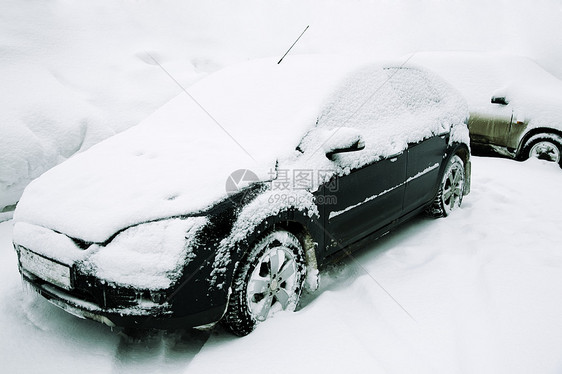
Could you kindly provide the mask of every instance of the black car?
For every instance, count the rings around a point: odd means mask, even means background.
[[[147,328],[197,327],[221,321],[235,334],[245,335],[278,310],[294,310],[303,288],[316,289],[319,270],[341,251],[368,237],[378,238],[397,225],[424,211],[436,217],[447,216],[470,190],[470,158],[466,104],[455,91],[433,74],[412,66],[361,64],[343,59],[305,56],[289,58],[280,65],[269,59],[248,62],[209,76],[161,108],[144,122],[53,168],[28,186],[15,212],[14,242],[22,278],[49,301],[75,315],[115,326]]]

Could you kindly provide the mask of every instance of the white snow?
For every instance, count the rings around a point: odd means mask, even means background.
[[[182,267],[194,258],[193,249],[197,232],[208,220],[204,217],[192,217],[185,219],[175,219],[153,222],[132,227],[120,233],[106,246],[102,248],[90,248],[91,254],[82,265],[102,280],[141,289],[161,290],[169,288],[181,275]]]
[[[14,226],[13,235],[13,240],[22,246],[31,250],[36,253],[55,260],[66,265],[71,266],[76,262],[83,260],[88,254],[74,243],[68,236],[40,226],[34,225],[24,222],[20,222]]]
[[[354,261],[322,274],[322,287],[298,313],[280,314],[246,338],[236,339],[217,328],[213,333],[168,332],[134,343],[96,322],[78,319],[22,288],[15,253],[11,247],[13,221],[0,222],[0,354],[3,372],[63,373],[152,373],[263,372],[308,371],[312,372],[521,373],[558,373],[562,372],[561,236],[562,217],[559,208],[560,170],[554,165],[532,160],[520,164],[509,160],[473,158],[473,192],[464,199],[462,208],[443,220],[417,219],[359,254]],[[306,25],[311,26],[284,62],[296,53],[333,53],[374,58],[405,55],[415,51],[499,51],[511,55],[528,56],[558,78],[562,77],[562,33],[559,28],[562,11],[558,0],[494,2],[484,0],[448,2],[425,0],[330,2],[313,0],[273,2],[267,0],[134,2],[101,0],[94,3],[58,1],[30,2],[7,0],[0,2],[0,100],[0,209],[16,202],[28,182],[76,150],[82,150],[111,133],[121,131],[137,123],[181,91],[146,54],[148,50],[185,88],[218,68],[254,58],[281,56]],[[375,283],[376,279],[416,320],[412,319]],[[10,218],[11,212],[0,213],[0,221]]]
[[[473,162],[473,184],[471,194],[465,197],[462,207],[445,219],[418,218],[354,255],[355,261],[349,260],[321,274],[320,290],[304,299],[304,307],[295,313],[280,313],[245,338],[235,338],[217,327],[213,333],[175,332],[161,333],[134,344],[100,324],[76,318],[21,288],[15,253],[11,246],[12,221],[0,223],[0,324],[3,330],[0,348],[6,372],[43,372],[74,373],[78,369],[87,373],[136,371],[141,373],[176,372],[202,373],[213,372],[260,372],[264,366],[275,374],[295,370],[306,372],[362,371],[436,373],[470,372],[487,373],[558,373],[562,368],[562,322],[562,303],[559,296],[562,292],[562,257],[560,251],[562,216],[557,202],[562,184],[562,175],[556,165],[536,160],[519,163],[512,160],[474,157]],[[415,320],[410,318],[376,282],[383,286]],[[31,351],[34,359],[28,360]]]
[[[177,51],[172,55],[154,52],[151,48],[155,43],[147,38],[147,32],[153,26],[149,20],[155,9],[142,12],[143,26],[138,25],[128,4],[71,4],[57,1],[39,4],[26,4],[16,1],[7,0],[0,3],[0,74],[2,78],[0,121],[0,210],[17,202],[25,187],[30,181],[77,152],[87,149],[98,142],[137,123],[176,94],[178,89],[147,56],[146,51],[150,51],[182,84],[189,85],[211,70],[216,70],[221,63],[181,52],[179,48],[185,41],[172,30],[164,33],[164,37]]]

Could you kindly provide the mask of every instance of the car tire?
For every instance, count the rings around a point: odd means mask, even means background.
[[[464,193],[464,185],[466,177],[465,172],[464,163],[458,155],[454,155],[449,161],[446,167],[437,195],[427,211],[432,217],[443,217],[448,216],[451,212],[453,210],[461,205]]]
[[[302,245],[296,236],[285,230],[275,230],[264,237],[251,248],[241,263],[235,274],[227,312],[222,320],[223,325],[231,332],[239,336],[245,336],[254,330],[258,324],[264,321],[280,310],[294,311],[298,303],[303,286],[306,270]]]
[[[535,158],[555,162],[559,164],[562,168],[562,137],[552,134],[543,134],[541,135],[532,137],[525,145],[522,150],[522,159]]]

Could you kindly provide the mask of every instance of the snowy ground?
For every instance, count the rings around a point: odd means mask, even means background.
[[[11,221],[0,223],[0,325],[3,331],[0,348],[3,372],[104,373],[188,373],[327,372],[441,373],[558,373],[562,371],[562,251],[562,215],[558,201],[562,183],[562,174],[556,165],[534,160],[521,163],[506,159],[473,157],[473,191],[466,197],[461,209],[446,219],[418,218],[322,274],[321,290],[304,298],[303,308],[297,312],[278,315],[245,338],[235,338],[218,327],[209,332],[191,331],[156,333],[138,340],[132,340],[102,325],[73,317],[22,288],[11,243]]]

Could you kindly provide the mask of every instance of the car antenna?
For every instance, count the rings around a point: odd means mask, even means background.
[[[303,35],[307,30],[309,27],[309,25],[307,25],[303,32],[300,35],[290,47],[287,51],[281,58],[278,62],[277,64],[280,64],[286,56],[291,50]]]

